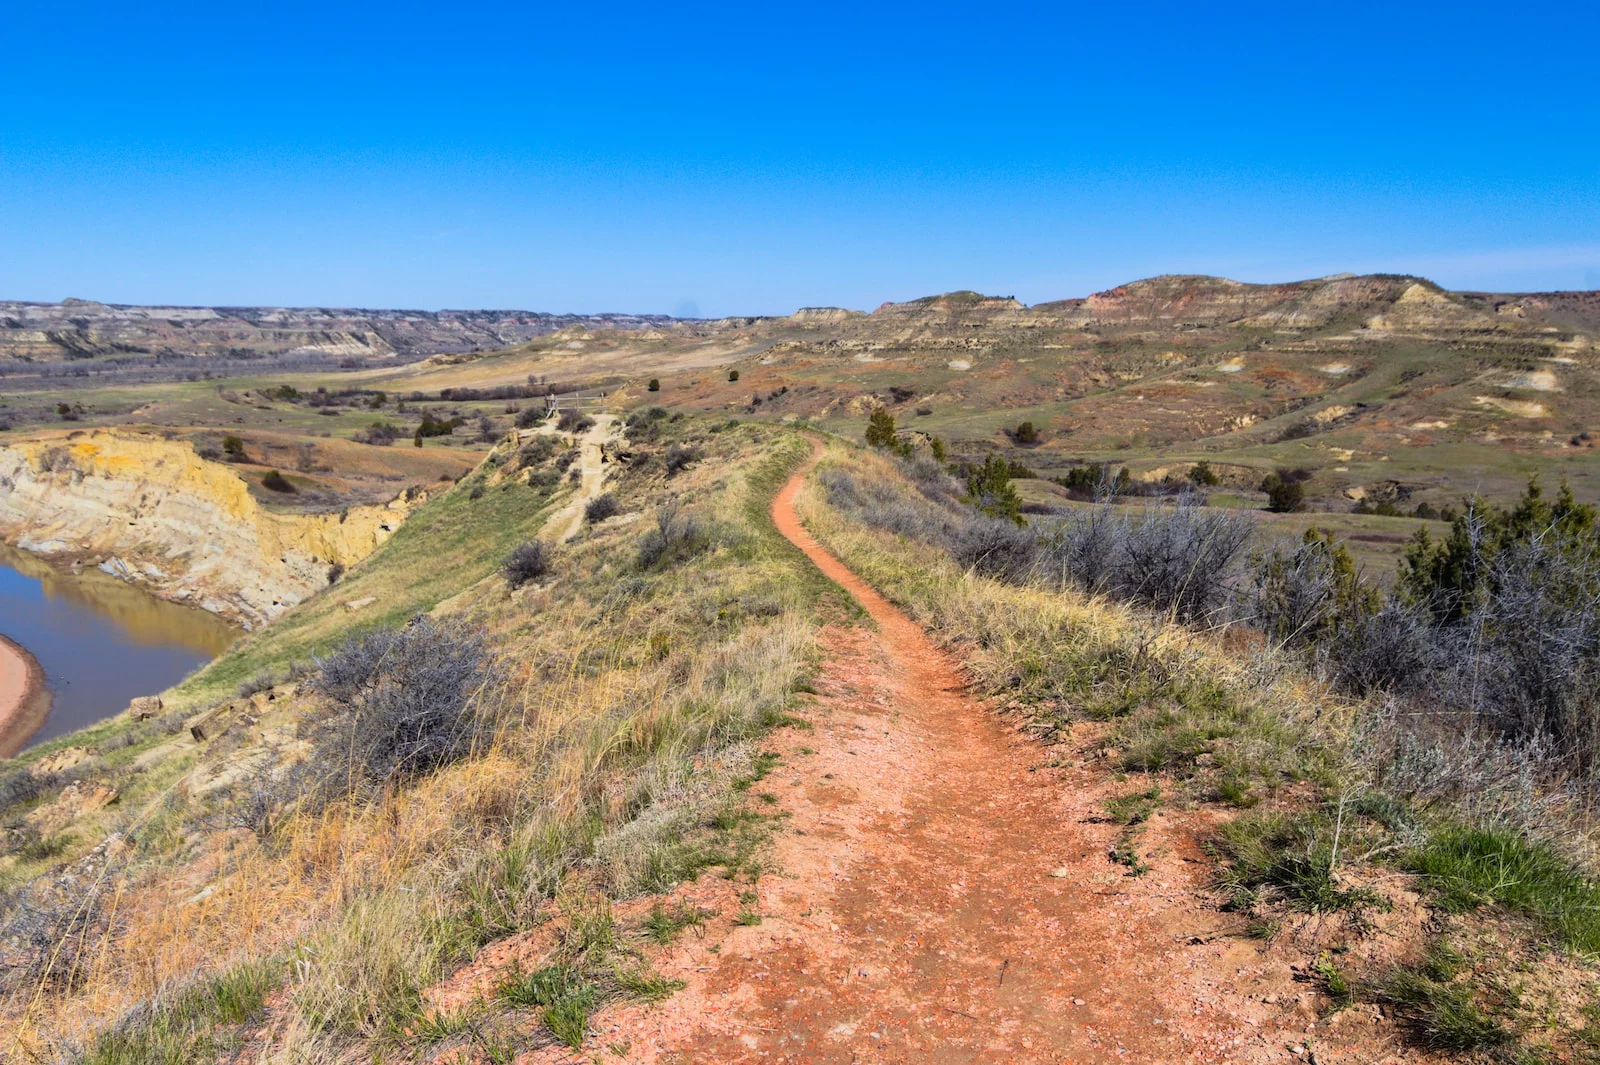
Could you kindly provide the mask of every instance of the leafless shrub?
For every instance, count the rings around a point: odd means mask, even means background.
[[[675,475],[700,458],[700,453],[697,449],[676,445],[670,445],[664,455],[663,461],[666,472],[669,477]]]
[[[618,497],[613,493],[606,492],[589,501],[584,510],[585,521],[590,524],[598,524],[619,513],[621,506]]]
[[[829,503],[860,521],[897,534],[944,546],[952,544],[963,526],[969,519],[969,513],[936,504],[929,499],[917,497],[903,491],[892,482],[878,479],[860,479],[847,471],[831,468],[820,472],[818,479],[827,494]]]
[[[1487,588],[1464,626],[1454,633],[1473,669],[1456,671],[1456,701],[1469,705],[1502,733],[1525,741],[1547,737],[1562,757],[1587,771],[1600,764],[1600,562],[1593,550],[1580,551],[1539,538],[1501,550],[1488,565]]]
[[[281,764],[281,751],[272,748],[247,775],[229,788],[226,794],[200,823],[212,831],[243,828],[253,833],[262,844],[270,844],[277,839],[279,830],[293,815],[298,800],[305,798],[316,800],[319,796],[311,762],[300,761],[289,765]]]
[[[1093,594],[1106,591],[1114,574],[1120,545],[1126,540],[1126,520],[1106,499],[1091,507],[1074,511],[1061,520],[1042,525],[1040,540],[1040,571],[1063,586],[1075,585]]]
[[[342,764],[352,764],[373,782],[422,774],[465,755],[489,724],[487,715],[474,713],[475,698],[490,682],[490,658],[483,631],[458,620],[436,621],[420,615],[401,628],[380,630],[352,640],[323,660],[314,687],[345,712],[329,722],[319,746]]]
[[[955,534],[950,548],[953,556],[962,566],[981,574],[1014,583],[1026,582],[1035,572],[1037,535],[1032,529],[1004,520],[978,515],[962,525]]]
[[[1242,598],[1243,620],[1262,630],[1271,641],[1284,646],[1307,646],[1321,636],[1332,618],[1337,604],[1338,579],[1331,554],[1321,541],[1293,541],[1279,540],[1254,560]]]
[[[68,779],[60,773],[35,774],[30,767],[20,766],[0,780],[0,813],[13,806],[33,801],[64,785]]]
[[[651,568],[663,563],[668,564],[690,557],[709,546],[709,535],[692,515],[683,514],[679,505],[674,499],[659,506],[656,513],[656,527],[648,531],[640,542],[638,556],[639,565],[643,568]]]
[[[919,451],[902,464],[904,471],[925,497],[934,502],[949,506],[960,504],[965,485],[948,472],[946,468],[930,454]]]
[[[1109,587],[1120,598],[1141,602],[1188,622],[1211,619],[1227,602],[1236,563],[1254,528],[1251,519],[1243,513],[1200,506],[1194,497],[1184,493],[1172,507],[1146,506],[1141,515],[1122,526]]]
[[[109,925],[107,897],[111,890],[104,877],[95,876],[92,862],[87,868],[55,880],[41,879],[18,890],[0,903],[0,991],[9,992],[25,986],[67,991],[79,985],[86,975],[84,969],[101,944]]]
[[[236,686],[236,695],[241,698],[247,698],[253,695],[265,691],[269,691],[279,682],[271,670],[262,670],[256,674],[239,682]]]
[[[543,576],[549,571],[549,551],[541,541],[527,541],[514,549],[503,565],[502,572],[510,588],[515,589]]]
[[[1323,659],[1336,687],[1351,694],[1364,695],[1377,691],[1408,695],[1421,691],[1449,665],[1449,660],[1422,612],[1397,602],[1390,602],[1368,617],[1359,619],[1336,634],[1323,649]]]
[[[583,432],[593,427],[594,421],[573,408],[568,408],[561,411],[558,417],[557,426],[559,431],[572,433]]]

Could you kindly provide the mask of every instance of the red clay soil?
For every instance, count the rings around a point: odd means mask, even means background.
[[[918,626],[822,548],[800,525],[792,504],[809,464],[777,496],[772,510],[779,530],[863,605],[878,630],[829,628],[822,637],[826,658],[810,730],[783,730],[771,741],[783,762],[760,786],[787,816],[775,847],[775,872],[761,879],[758,926],[734,925],[737,887],[710,877],[681,888],[676,897],[720,912],[703,936],[688,935],[652,960],[657,971],[688,985],[661,1005],[621,1005],[598,1014],[582,1055],[549,1046],[522,1060],[690,1063],[1395,1061],[1381,1037],[1353,1056],[1320,1041],[1314,1057],[1303,1044],[1324,1032],[1307,985],[1291,983],[1287,962],[1267,962],[1256,943],[1220,934],[1228,921],[1195,895],[1206,865],[1193,852],[1192,831],[1173,835],[1146,876],[1133,881],[1106,857],[1115,830],[1096,816],[1116,784],[1086,770],[1043,768],[1047,750],[967,695],[959,669]]]

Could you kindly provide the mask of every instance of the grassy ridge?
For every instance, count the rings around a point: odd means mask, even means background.
[[[755,887],[769,821],[743,790],[772,766],[758,748],[764,731],[789,719],[812,663],[812,619],[829,606],[826,582],[773,529],[766,513],[772,493],[810,449],[793,431],[663,418],[645,426],[612,484],[623,512],[554,552],[550,576],[514,592],[492,575],[512,545],[536,529],[548,505],[524,484],[475,492],[472,478],[419,510],[411,522],[362,567],[196,677],[187,695],[207,699],[263,669],[278,669],[340,639],[350,619],[343,599],[382,593],[374,618],[395,622],[446,599],[452,617],[485,630],[496,655],[497,683],[478,695],[478,711],[495,723],[478,750],[414,782],[303,808],[265,773],[247,774],[230,787],[126,807],[107,824],[138,844],[101,875],[120,908],[86,915],[105,945],[64,984],[46,973],[5,987],[0,1022],[19,1061],[71,1051],[64,1034],[93,1030],[140,1002],[151,1005],[78,1049],[88,1062],[151,1062],[230,1046],[269,1018],[259,1010],[211,1010],[206,988],[268,985],[269,1014],[284,1052],[319,1059],[326,1055],[409,1056],[452,1045],[508,1045],[531,1034],[502,1023],[514,996],[475,1005],[466,1018],[434,1012],[426,991],[488,942],[540,928],[555,929],[544,981],[530,1000],[547,1030],[568,1041],[581,1036],[587,1012],[610,997],[656,997],[672,988],[640,967],[632,937],[647,932],[613,926],[608,900],[661,890],[711,867]],[[195,755],[115,778],[129,795],[155,776],[173,783],[193,765],[205,777],[269,752],[269,765],[291,766],[326,707],[303,686],[282,686],[274,720],[303,723],[299,731],[243,723]],[[703,533],[690,549],[646,566],[637,548],[657,506],[678,501]],[[668,478],[661,457],[668,446],[693,447],[699,458]],[[196,875],[211,884],[203,900],[193,899]],[[37,903],[56,905],[41,879]]]
[[[230,693],[239,682],[265,669],[280,668],[323,652],[350,633],[398,624],[491,575],[515,545],[535,535],[554,508],[551,493],[511,481],[472,500],[470,483],[464,481],[424,504],[371,556],[350,570],[337,584],[295,608],[181,684],[174,693],[178,705],[198,704]],[[345,605],[369,597],[376,601],[353,614]]]

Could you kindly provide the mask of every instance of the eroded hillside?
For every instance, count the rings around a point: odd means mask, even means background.
[[[998,452],[1051,476],[1086,461],[1126,466],[1137,477],[1157,479],[1205,459],[1236,487],[1251,488],[1277,466],[1311,471],[1310,494],[1348,506],[1368,496],[1441,506],[1475,490],[1509,497],[1531,471],[1546,470],[1568,478],[1588,497],[1600,496],[1591,438],[1600,415],[1593,305],[1581,294],[1497,296],[1448,292],[1423,279],[1397,276],[1347,276],[1278,285],[1250,285],[1207,276],[1150,278],[1080,299],[1034,305],[966,292],[883,306],[869,314],[812,308],[784,318],[731,319],[663,332],[624,332],[577,325],[504,352],[450,357],[382,378],[395,389],[482,388],[543,376],[619,391],[622,398],[783,421],[803,420],[853,434],[874,406],[890,409],[903,429],[942,436],[968,458]],[[660,393],[645,392],[648,376],[660,377]],[[1022,441],[1016,431],[1025,421],[1034,431]]]
[[[411,509],[426,497],[426,490],[411,488],[382,506],[352,506],[325,513],[286,512],[264,505],[235,467],[199,458],[191,445],[156,434],[99,431],[49,435],[0,447],[0,536],[13,545],[61,564],[90,564],[171,600],[195,605],[253,629],[335,581],[344,570],[372,554],[404,521]]]

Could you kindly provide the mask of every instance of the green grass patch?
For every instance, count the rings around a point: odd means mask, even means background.
[[[1136,825],[1146,821],[1160,804],[1161,794],[1159,787],[1153,786],[1146,790],[1112,798],[1106,801],[1105,806],[1108,817],[1117,823],[1125,825]]]
[[[176,1065],[180,1063],[223,1060],[243,1044],[242,1026],[263,1016],[266,999],[281,975],[280,967],[270,962],[246,964],[182,990],[165,1001],[159,1001],[133,1023],[117,1026],[98,1035],[85,1051],[73,1057],[74,1065]]]
[[[713,914],[698,907],[689,907],[680,899],[670,910],[659,900],[653,904],[650,912],[641,924],[641,929],[647,938],[661,945],[670,945],[684,929],[692,927],[698,930],[703,929],[707,918]]]
[[[498,996],[512,1005],[543,1008],[543,1022],[555,1038],[574,1049],[581,1048],[586,1035],[589,1018],[602,999],[600,988],[588,980],[574,967],[559,964],[545,967],[525,976],[516,977],[499,989]]]
[[[1457,913],[1490,904],[1532,917],[1570,948],[1587,955],[1600,954],[1600,888],[1548,847],[1530,842],[1510,830],[1451,826],[1434,832],[1427,844],[1412,854],[1405,864],[1424,878],[1438,903]]]
[[[1423,961],[1419,965],[1396,967],[1373,983],[1369,989],[1372,996],[1395,1007],[1415,1040],[1432,1049],[1463,1051],[1483,1050],[1504,1044],[1514,1039],[1514,1034],[1483,1008],[1474,993],[1469,974],[1463,975],[1464,960],[1441,940],[1433,943]]]

